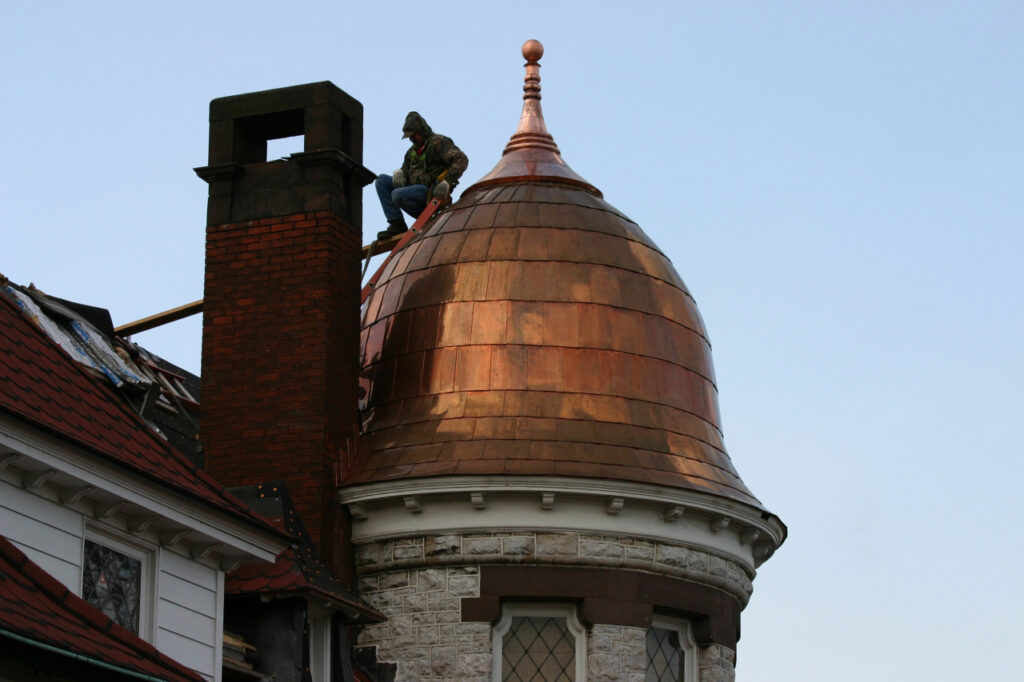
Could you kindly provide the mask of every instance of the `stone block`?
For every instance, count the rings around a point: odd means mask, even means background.
[[[478,557],[483,555],[496,556],[501,553],[501,541],[499,538],[489,537],[487,538],[468,538],[463,541],[463,555],[467,557]]]
[[[655,546],[651,543],[635,543],[625,547],[624,556],[628,563],[641,563],[648,564],[654,560],[655,552]]]
[[[479,576],[472,576],[465,575],[461,576],[450,576],[448,582],[448,591],[450,595],[459,597],[474,596],[479,596]]]
[[[492,657],[490,653],[462,653],[458,655],[457,666],[457,674],[460,679],[465,679],[474,676],[482,676],[486,677],[490,672],[492,663]]]
[[[383,543],[372,543],[358,548],[356,554],[357,565],[361,566],[372,565],[380,565],[388,563],[392,560],[392,548],[391,543],[381,542]]]
[[[423,659],[428,659],[430,655],[430,648],[423,646],[412,646],[414,647],[409,647],[403,650],[401,658],[410,660]]]
[[[469,622],[467,623],[459,623],[455,625],[455,633],[467,635],[476,635],[483,634],[489,636],[491,629],[490,623],[481,623]]]
[[[461,539],[460,535],[450,534],[449,535],[431,536],[424,539],[424,556],[429,557],[458,555],[461,551]]]
[[[423,559],[423,547],[416,545],[406,545],[408,546],[395,547],[393,551],[394,560],[398,561],[405,560]]]
[[[668,545],[658,545],[656,553],[656,562],[670,566],[685,568],[687,564],[688,552],[686,548]]]
[[[409,571],[397,571],[393,572],[384,573],[379,576],[379,583],[380,589],[390,589],[409,586]]]
[[[578,534],[572,533],[538,533],[536,537],[536,552],[537,556],[549,557],[569,557],[578,555],[578,549],[579,541]]]
[[[434,569],[425,569],[418,571],[418,577],[417,592],[423,592],[444,589],[446,574],[444,569],[432,568]]]
[[[419,645],[435,645],[440,643],[439,627],[435,625],[428,626],[423,626],[418,628],[417,632]]]
[[[694,577],[698,578],[708,573],[709,557],[707,553],[694,550],[690,550],[688,561],[688,570]]]
[[[430,673],[436,676],[452,676],[456,674],[456,648],[452,646],[438,646],[432,648],[430,652]]]
[[[534,553],[535,542],[533,536],[510,536],[501,539],[502,545],[502,553],[509,558],[524,558],[532,556]]]
[[[588,682],[619,682],[620,678],[620,661],[617,655],[610,653],[596,653],[587,655],[587,676]]]
[[[617,560],[621,560],[624,555],[624,547],[620,544],[599,540],[582,539],[579,544],[580,557],[588,557]]]
[[[425,679],[429,676],[430,672],[429,659],[420,659],[418,660],[404,660],[399,662],[395,682],[414,682]]]
[[[391,634],[394,636],[414,634],[416,631],[416,627],[414,623],[414,616],[411,614],[399,614],[391,616],[388,620],[391,628]]]

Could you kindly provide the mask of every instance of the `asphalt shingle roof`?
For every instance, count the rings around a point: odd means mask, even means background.
[[[203,680],[201,676],[161,653],[131,632],[113,622],[100,611],[72,593],[62,584],[30,560],[6,538],[0,535],[0,639],[12,635],[122,669],[172,682]]]
[[[148,478],[250,522],[267,525],[235,497],[228,493],[204,471],[185,458],[151,430],[112,390],[93,377],[54,343],[26,317],[0,287],[0,410],[6,411],[89,449],[108,461],[112,461]]]

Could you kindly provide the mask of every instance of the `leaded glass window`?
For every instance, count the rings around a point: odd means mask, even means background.
[[[586,631],[575,615],[575,606],[567,604],[508,604],[503,607],[503,617],[495,624],[492,637],[493,658],[492,681],[497,682],[573,682],[586,680]]]
[[[574,680],[575,656],[575,643],[564,618],[552,617],[513,617],[510,629],[505,635],[502,642],[502,680],[512,682],[570,682]]]
[[[116,623],[137,634],[139,630],[142,573],[142,561],[86,539],[83,569],[83,599],[99,609]]]
[[[646,640],[647,666],[646,671],[646,682],[683,682],[683,653],[679,640],[679,636],[676,631],[658,627],[652,627],[647,631]]]

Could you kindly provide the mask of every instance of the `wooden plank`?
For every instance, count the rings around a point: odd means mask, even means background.
[[[208,615],[196,612],[165,600],[161,600],[158,607],[158,627],[201,642],[208,643],[211,647],[215,637],[216,619]]]
[[[114,332],[119,335],[126,336],[158,327],[190,316],[202,312],[203,300],[200,300],[165,311],[139,320],[115,327]]]
[[[82,515],[16,487],[0,483],[0,534],[22,545],[31,547],[43,554],[79,565],[82,553]]]
[[[183,607],[195,612],[205,614],[211,618],[215,616],[217,596],[215,591],[206,590],[192,583],[183,580],[179,577],[164,573],[160,576],[160,599],[168,603]]]
[[[177,577],[209,592],[215,592],[217,588],[217,571],[193,560],[182,556],[170,550],[162,550],[160,560],[160,569],[162,573]]]
[[[174,659],[210,679],[219,678],[219,671],[214,671],[215,650],[211,645],[199,642],[177,632],[159,627],[157,631],[155,646],[162,653]]]

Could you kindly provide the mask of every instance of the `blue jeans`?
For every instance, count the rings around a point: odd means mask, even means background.
[[[411,185],[399,188],[394,188],[392,175],[382,174],[376,178],[375,185],[383,210],[385,217],[389,223],[397,221],[404,221],[401,211],[403,210],[415,219],[422,213],[427,204],[428,187],[424,185]]]

